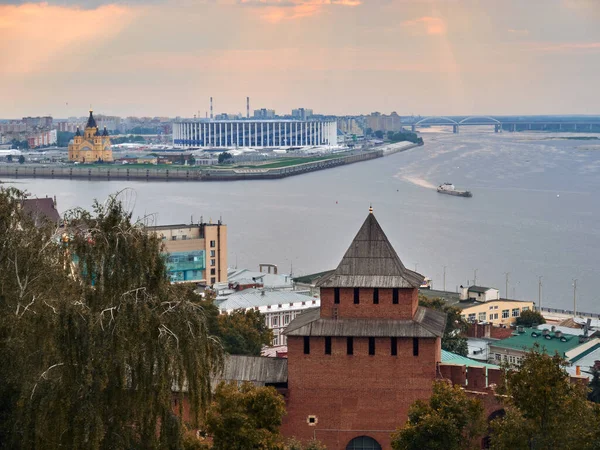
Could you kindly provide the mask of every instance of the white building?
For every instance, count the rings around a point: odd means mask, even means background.
[[[246,120],[214,120],[200,119],[183,121],[173,123],[173,146],[181,148],[222,148],[251,147],[265,148],[272,147],[276,148],[280,147],[337,146],[337,125],[335,120],[285,120],[281,119],[267,120],[250,119]]]
[[[282,290],[272,291],[261,289],[247,289],[229,295],[225,300],[218,304],[221,313],[229,313],[239,309],[247,310],[252,309],[257,310],[262,313],[265,318],[265,322],[268,327],[273,330],[274,338],[272,346],[281,346],[287,344],[287,339],[282,333],[289,323],[298,315],[311,308],[320,307],[320,300],[316,298],[294,291],[286,291]]]
[[[461,286],[460,291],[460,300],[472,300],[480,302],[485,302],[500,299],[500,294],[498,289],[486,287],[478,286],[465,287]]]

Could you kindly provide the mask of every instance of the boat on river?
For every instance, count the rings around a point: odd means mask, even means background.
[[[469,191],[463,191],[457,190],[453,184],[451,183],[446,182],[439,186],[438,185],[437,192],[439,193],[463,197],[472,197],[472,193]]]

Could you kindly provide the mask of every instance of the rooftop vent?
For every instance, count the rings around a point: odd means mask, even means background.
[[[579,341],[579,343],[583,343],[587,341],[588,338],[584,335],[579,335],[578,339]]]
[[[543,331],[542,329],[542,335],[544,336],[548,336],[550,332],[549,331],[548,329],[544,329]]]
[[[562,336],[562,332],[560,330],[556,330],[554,336],[557,338],[561,338]]]
[[[536,338],[540,335],[536,332],[534,330],[531,334],[531,336],[534,338]]]
[[[517,327],[517,332],[522,334],[523,333],[525,332],[524,326],[520,325],[518,326]]]

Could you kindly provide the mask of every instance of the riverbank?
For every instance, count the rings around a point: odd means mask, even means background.
[[[159,166],[129,167],[125,165],[46,165],[33,164],[5,165],[0,165],[0,177],[21,178],[91,179],[98,180],[193,181],[224,181],[278,179],[374,159],[411,149],[420,145],[404,142],[381,146],[365,152],[352,154],[345,156],[333,155],[329,158],[313,161],[278,167],[235,167],[229,168],[195,167],[183,166],[179,167],[167,166]]]

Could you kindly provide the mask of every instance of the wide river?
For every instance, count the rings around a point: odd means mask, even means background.
[[[148,216],[152,222],[162,224],[221,219],[228,225],[229,265],[257,269],[259,263],[276,263],[282,272],[300,275],[335,268],[368,213],[370,203],[380,223],[406,266],[432,278],[434,288],[443,289],[443,272],[446,265],[446,288],[453,291],[461,284],[472,283],[477,269],[477,284],[497,287],[506,296],[506,272],[509,297],[538,301],[538,277],[543,276],[543,306],[573,309],[573,279],[577,279],[577,310],[600,313],[600,141],[567,140],[565,134],[496,134],[480,130],[469,132],[463,127],[459,135],[440,132],[424,133],[425,146],[384,158],[280,180],[193,183],[179,182],[76,181],[43,179],[17,180],[15,185],[38,196],[57,196],[60,212],[78,206],[89,208],[94,199],[104,200],[111,193],[130,187],[123,197],[136,216]],[[447,181],[473,192],[473,198],[461,198],[438,194],[434,186]]]

